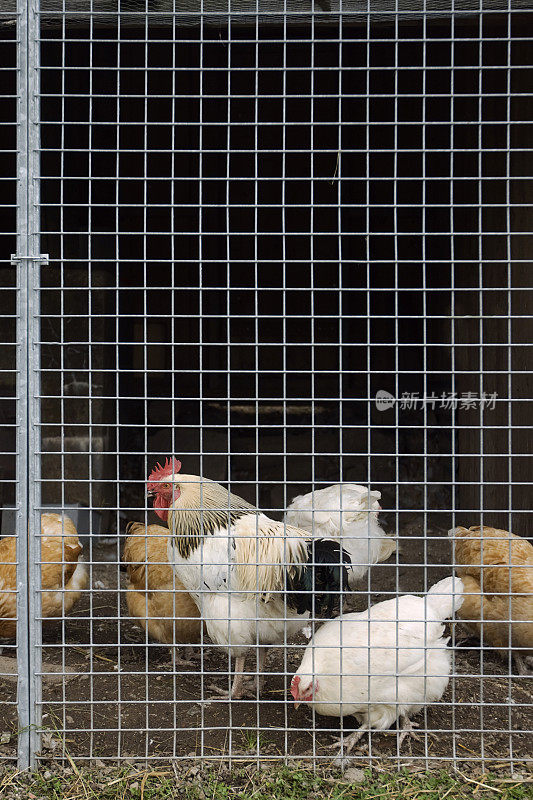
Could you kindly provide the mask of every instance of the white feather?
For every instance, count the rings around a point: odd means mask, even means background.
[[[378,520],[380,492],[370,490],[366,487],[355,484],[336,484],[294,498],[285,514],[285,522],[311,532],[315,538],[323,538],[340,540],[343,547],[350,556],[352,565],[348,572],[348,580],[351,590],[366,574],[370,566],[387,559],[396,549],[396,543],[393,537],[387,536],[381,527]]]

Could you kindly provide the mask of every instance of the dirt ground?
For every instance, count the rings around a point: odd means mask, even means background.
[[[228,686],[228,654],[207,643],[197,654],[197,666],[172,668],[168,649],[154,643],[146,646],[144,634],[127,616],[124,592],[126,574],[115,564],[103,562],[92,566],[92,590],[79,602],[74,615],[62,623],[48,623],[43,634],[43,672],[53,665],[61,671],[43,679],[43,759],[62,757],[67,750],[73,759],[130,759],[204,756],[208,759],[225,757],[278,759],[287,756],[331,760],[332,754],[326,748],[339,734],[341,720],[315,716],[308,707],[295,710],[287,688],[307,641],[302,636],[285,649],[273,647],[268,656],[266,681],[260,699],[228,702],[214,697],[210,684]],[[442,700],[418,716],[420,740],[402,745],[401,759],[425,768],[441,765],[454,757],[465,766],[482,758],[488,769],[513,759],[516,765],[532,759],[533,677],[509,678],[508,666],[496,652],[480,652],[478,643],[471,640],[455,649],[455,673]],[[393,560],[372,569],[370,602],[386,598],[385,593],[397,590],[419,592],[424,590],[424,562],[449,565],[450,553],[445,527],[437,524],[428,529],[427,552],[423,543],[423,520],[415,517],[404,523],[398,567]],[[15,681],[0,678],[4,716],[0,732],[0,758],[16,755]],[[361,764],[382,761],[399,765],[396,733],[373,733],[370,748],[354,753]],[[427,586],[451,573],[448,566],[427,568]],[[346,606],[351,610],[360,610],[368,604],[368,593],[352,595]],[[357,721],[345,717],[344,730],[348,734]],[[255,659],[250,655],[246,667],[253,671]],[[94,550],[95,561],[104,555]],[[66,676],[60,676],[64,663]]]

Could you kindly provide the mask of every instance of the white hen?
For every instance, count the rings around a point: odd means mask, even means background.
[[[362,726],[343,741],[347,754],[367,730],[387,730],[397,719],[403,727],[399,745],[413,728],[410,717],[429,703],[439,701],[443,695],[449,680],[451,658],[443,623],[462,603],[463,584],[459,578],[448,577],[434,585],[424,597],[406,595],[379,603],[360,613],[351,613],[323,625],[306,648],[301,664],[291,682],[291,691],[297,708],[301,702],[312,702],[316,713],[327,716],[355,716]]]
[[[396,542],[394,538],[385,534],[378,521],[378,513],[382,509],[378,501],[381,497],[381,493],[357,484],[336,484],[294,498],[285,514],[285,522],[298,528],[312,532],[315,538],[336,539],[341,540],[343,549],[350,555],[352,566],[348,570],[348,582],[351,589],[366,575],[370,566],[386,560],[396,549]]]

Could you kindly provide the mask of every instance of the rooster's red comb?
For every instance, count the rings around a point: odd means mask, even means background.
[[[179,472],[181,468],[181,462],[173,456],[171,459],[167,458],[163,467],[160,463],[157,463],[148,478],[148,482],[147,487],[148,491],[154,491],[158,489],[158,484],[163,481],[171,475]]]

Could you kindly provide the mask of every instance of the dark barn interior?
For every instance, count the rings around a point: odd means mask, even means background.
[[[528,504],[524,456],[509,457],[519,444],[486,427],[481,450],[480,420],[473,409],[375,410],[375,392],[432,394],[498,392],[497,411],[486,412],[482,427],[509,423],[508,397],[528,397],[522,358],[526,321],[504,319],[526,308],[527,237],[521,234],[531,196],[525,156],[533,109],[527,95],[527,42],[506,40],[524,19],[494,14],[472,18],[400,21],[395,24],[287,26],[248,27],[234,24],[143,28],[44,29],[42,48],[42,249],[51,254],[51,266],[43,271],[43,341],[64,343],[43,350],[44,395],[60,397],[69,369],[78,399],[48,400],[43,407],[44,434],[54,448],[58,422],[91,423],[104,452],[121,452],[93,468],[93,476],[112,478],[126,494],[74,498],[99,506],[135,506],[142,495],[124,484],[145,478],[144,453],[184,455],[192,471],[199,469],[198,452],[204,452],[203,471],[217,479],[248,483],[248,496],[265,507],[284,508],[285,498],[277,488],[286,471],[289,495],[296,485],[344,479],[381,484],[390,508],[448,510],[454,485],[455,505],[474,523],[483,508],[486,518],[524,534]],[[522,446],[520,406],[516,403],[512,421]],[[508,483],[511,461],[515,483],[510,506]]]
[[[484,425],[507,425],[511,414],[507,398],[527,399],[527,375],[522,373],[527,321],[506,319],[527,309],[527,217],[531,196],[526,153],[531,125],[527,41],[507,39],[530,19],[489,13],[484,16],[351,24],[286,25],[254,27],[231,23],[184,27],[42,26],[42,62],[42,251],[51,255],[42,277],[43,451],[62,450],[61,436],[93,438],[83,455],[43,460],[51,478],[88,475],[87,449],[94,452],[92,498],[69,482],[67,501],[109,507],[138,505],[142,492],[128,494],[127,479],[143,480],[146,465],[139,454],[183,453],[194,472],[202,449],[205,473],[221,480],[248,481],[251,500],[258,480],[262,506],[283,509],[285,498],[265,482],[287,480],[289,485],[341,479],[380,482],[391,508],[419,508],[423,493],[400,492],[400,484],[430,482],[426,508],[448,509],[453,485],[456,505],[474,521],[481,510],[505,512],[486,517],[524,533],[528,472],[520,403],[513,405],[514,441],[486,427],[481,448],[477,411],[434,408],[375,410],[375,391],[433,393],[498,391],[497,411],[485,412]],[[3,126],[8,176],[14,174],[14,126]],[[7,95],[13,93],[14,71],[1,70]],[[42,502],[58,503],[53,486],[46,486]],[[11,204],[3,224],[12,232],[14,208]],[[7,120],[16,111],[12,96],[6,100]],[[5,257],[14,250],[13,237],[5,239]],[[508,499],[511,462],[514,478],[511,505]],[[116,480],[127,496],[119,497],[111,486]],[[4,42],[5,53],[14,55],[13,42]],[[477,455],[485,454],[483,474]]]

